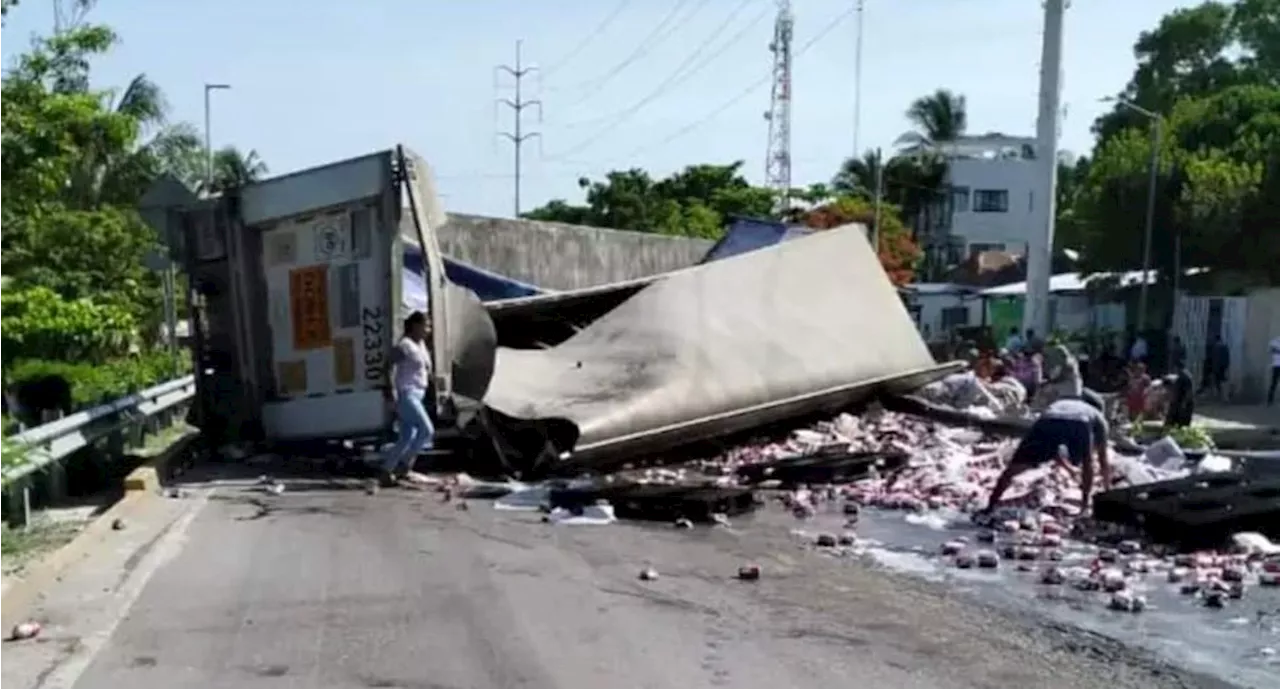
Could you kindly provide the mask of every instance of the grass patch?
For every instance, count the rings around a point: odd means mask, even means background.
[[[178,422],[173,425],[163,429],[156,433],[147,437],[144,442],[143,447],[132,450],[129,454],[142,458],[149,458],[160,454],[176,442],[187,435],[198,431],[198,429],[183,422]]]
[[[32,523],[22,528],[13,528],[5,523],[0,538],[0,550],[3,574],[7,575],[19,571],[27,564],[59,548],[74,539],[87,524],[89,520],[75,519],[53,519],[46,515],[33,515]]]

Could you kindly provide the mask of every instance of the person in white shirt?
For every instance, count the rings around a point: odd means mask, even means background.
[[[1044,409],[1058,399],[1069,398],[1078,398],[1082,396],[1084,389],[1078,361],[1067,346],[1057,342],[1045,351],[1045,381],[1038,387],[1036,397],[1032,405],[1035,409]]]
[[[1268,406],[1274,405],[1277,387],[1280,386],[1280,335],[1270,341],[1269,346],[1271,357],[1271,375],[1268,394]]]
[[[434,427],[424,405],[432,369],[431,357],[426,345],[429,327],[425,313],[415,311],[404,320],[404,335],[392,349],[391,360],[393,370],[392,387],[384,388],[385,395],[390,398],[394,389],[396,415],[399,422],[398,439],[394,446],[387,451],[382,458],[380,479],[383,486],[396,485],[411,469],[419,454],[431,446],[434,439]]]

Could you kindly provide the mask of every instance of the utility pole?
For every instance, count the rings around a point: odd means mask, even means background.
[[[1034,329],[1039,337],[1046,337],[1049,329],[1049,313],[1048,302],[1055,228],[1058,136],[1060,109],[1064,18],[1067,0],[1044,0],[1044,26],[1043,30],[1036,151],[1037,161],[1040,165],[1040,181],[1033,202],[1040,211],[1039,226],[1033,227],[1028,243],[1027,260],[1027,289],[1023,318],[1023,329]]]
[[[790,0],[777,0],[778,9],[774,26],[774,37],[768,48],[773,56],[772,84],[770,110],[765,114],[769,127],[766,157],[766,185],[775,192],[779,211],[786,212],[790,206],[791,174],[791,108],[792,86],[791,72],[792,56],[792,38],[794,22]]]
[[[861,155],[860,146],[861,95],[862,77],[864,27],[864,0],[857,0],[857,25],[854,74],[854,97],[853,144],[852,157],[856,159]]]
[[[882,158],[881,150],[877,148],[875,154],[876,165],[875,174],[874,208],[873,223],[873,247],[878,259],[880,251],[881,235],[880,228],[884,181],[884,164]]]
[[[513,110],[513,131],[509,132],[503,131],[498,134],[513,143],[514,155],[513,163],[514,171],[514,217],[519,218],[521,211],[522,146],[526,141],[542,136],[539,132],[525,132],[523,128],[523,110],[536,105],[541,122],[542,102],[536,99],[527,100],[523,98],[523,81],[526,76],[538,70],[537,66],[525,66],[522,62],[521,49],[522,41],[517,40],[515,50],[515,66],[501,65],[495,68],[495,81],[497,72],[503,72],[514,78],[514,99],[502,98],[497,101]]]

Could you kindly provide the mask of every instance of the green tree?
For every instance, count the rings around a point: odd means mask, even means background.
[[[1163,121],[1152,246],[1152,263],[1167,280],[1179,246],[1181,264],[1234,270],[1253,280],[1275,283],[1280,257],[1277,170],[1280,161],[1280,0],[1237,0],[1233,2],[1207,2],[1170,13],[1152,30],[1141,34],[1133,47],[1138,64],[1121,98],[1161,115]],[[1151,146],[1151,120],[1121,105],[1094,123],[1098,139],[1092,158],[1059,191],[1059,245],[1082,248],[1087,269],[1131,269],[1141,264]]]
[[[144,267],[144,257],[157,246],[156,236],[136,214],[136,202],[160,173],[169,171],[188,178],[202,151],[190,125],[166,125],[164,100],[158,89],[143,76],[136,77],[120,93],[91,89],[89,75],[91,60],[107,52],[117,39],[109,28],[76,22],[51,36],[36,39],[29,51],[18,56],[3,77],[1,97],[5,107],[0,110],[3,208],[3,270],[15,289],[47,288],[67,300],[87,299],[126,308],[145,329],[158,325],[160,310],[158,278]],[[249,179],[266,169],[255,156],[228,152],[221,155],[223,179]]]
[[[83,70],[90,56],[105,52],[115,40],[115,35],[106,27],[89,27],[36,41],[31,51],[18,57],[2,82],[2,97],[5,107],[0,111],[3,145],[0,149],[5,173],[2,180],[4,197],[5,231],[9,229],[9,219],[67,205],[67,191],[80,168],[87,151],[104,148],[127,148],[137,136],[137,124],[129,116],[103,108],[103,95],[83,90],[87,79]]]
[[[926,148],[957,140],[967,132],[967,110],[965,97],[942,87],[933,93],[919,98],[912,102],[906,112],[907,119],[915,129],[900,136],[897,142],[910,148]]]
[[[1133,47],[1138,66],[1120,97],[1155,112],[1168,113],[1181,99],[1206,97],[1231,86],[1246,84],[1280,85],[1280,0],[1238,0],[1234,2],[1206,2],[1194,7],[1179,9],[1165,16],[1153,30],[1141,33]],[[1102,117],[1093,125],[1101,143],[1129,128],[1146,126],[1143,116],[1118,105],[1114,110]]]
[[[1175,238],[1180,240],[1183,266],[1206,266],[1237,271],[1274,285],[1280,277],[1280,199],[1280,88],[1266,85],[1236,85],[1206,97],[1183,99],[1168,113],[1159,146],[1161,154],[1152,255],[1155,266],[1166,275],[1174,259]],[[1122,269],[1140,265],[1150,145],[1149,130],[1134,127],[1121,131],[1099,145],[1074,209],[1081,224],[1087,268],[1093,269]]]
[[[579,179],[579,187],[585,190],[585,205],[575,205],[558,198],[524,214],[525,218],[663,234],[712,238],[720,237],[727,219],[733,216],[771,217],[775,198],[769,190],[752,186],[741,174],[742,161],[727,165],[692,165],[664,179],[655,180],[646,171],[636,168],[608,173],[603,180]]]
[[[1059,249],[1080,249],[1084,242],[1083,227],[1079,214],[1079,204],[1089,173],[1091,161],[1088,157],[1082,156],[1072,161],[1059,161],[1057,177],[1055,246]]]

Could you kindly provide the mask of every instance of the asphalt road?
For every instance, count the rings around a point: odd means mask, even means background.
[[[982,608],[924,582],[821,556],[797,547],[781,528],[765,534],[747,528],[678,530],[663,527],[546,525],[536,515],[496,512],[478,501],[466,512],[430,493],[389,490],[372,497],[355,488],[295,479],[280,497],[263,494],[241,483],[161,503],[134,520],[100,564],[88,564],[50,591],[35,614],[47,623],[42,641],[5,644],[3,686],[72,689],[173,689],[179,687],[331,687],[619,689],[631,686],[660,689],[869,686],[901,688],[1106,688],[1222,687],[1228,685],[1178,671],[1106,639]],[[739,564],[759,562],[765,576],[752,584],[732,579]],[[636,575],[648,563],[662,574],[656,582],[640,582]]]

